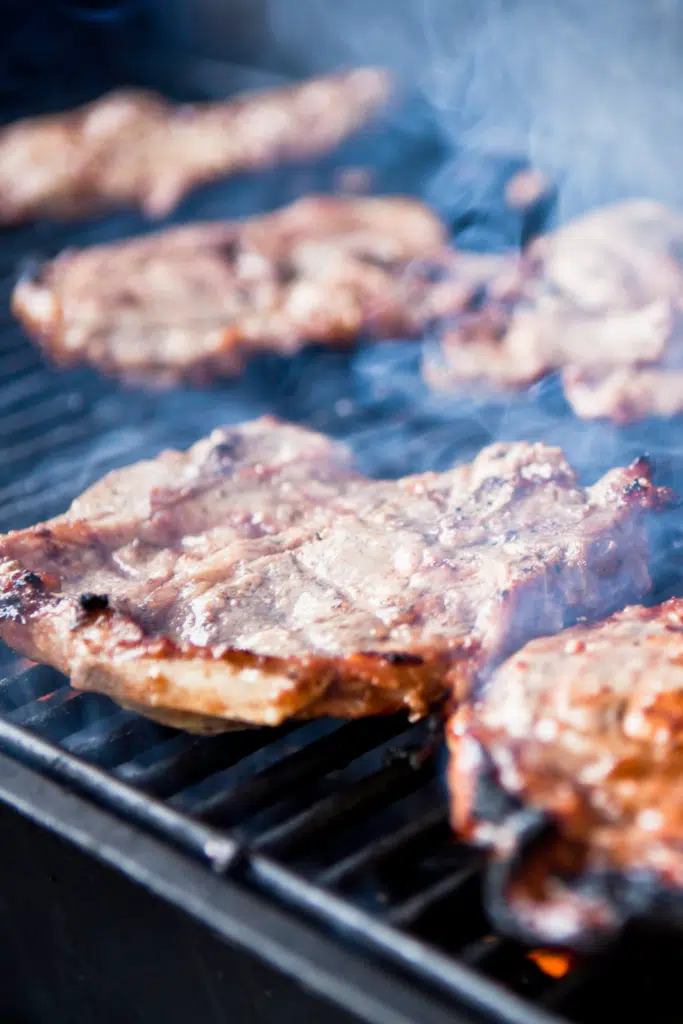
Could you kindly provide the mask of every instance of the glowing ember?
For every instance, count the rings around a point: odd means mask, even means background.
[[[552,978],[558,979],[566,975],[572,965],[572,959],[570,955],[551,951],[543,949],[536,949],[527,953],[527,957],[534,962],[539,969]]]
[[[37,698],[38,702],[43,702],[48,700],[54,697],[60,690],[54,690]],[[79,691],[75,690],[71,690],[66,694],[64,696],[64,702],[75,698],[79,696]]]

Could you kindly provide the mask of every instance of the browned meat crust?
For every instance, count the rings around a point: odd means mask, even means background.
[[[290,355],[308,343],[350,344],[363,332],[380,337],[411,335],[419,328],[419,297],[429,285],[416,273],[406,273],[412,262],[440,249],[445,235],[439,220],[419,202],[405,198],[311,197],[275,212],[239,221],[201,224],[170,229],[145,237],[66,253],[44,267],[39,276],[18,283],[13,296],[13,311],[58,364],[85,362],[130,377],[148,377],[163,384],[186,376],[198,379],[239,372],[250,352],[267,349]]]
[[[589,214],[536,241],[517,261],[516,273],[507,267],[491,277],[484,294],[477,295],[477,306],[456,317],[444,331],[440,353],[426,362],[426,376],[435,387],[456,388],[476,382],[497,388],[524,388],[554,369],[562,369],[567,399],[579,416],[586,418],[606,417],[621,422],[653,415],[667,416],[683,411],[683,217],[657,203],[641,200],[618,204]]]
[[[23,120],[5,127],[0,133],[0,224],[13,224],[35,216],[67,218],[81,216],[94,210],[137,205],[152,219],[168,214],[192,187],[226,175],[326,153],[371,118],[387,100],[391,89],[387,74],[379,69],[361,68],[284,87],[252,92],[227,101],[175,106],[156,94],[134,90],[117,90],[73,111]]]
[[[633,606],[598,624],[577,626],[556,636],[531,642],[499,668],[480,702],[454,714],[448,732],[452,753],[450,772],[455,827],[494,849],[504,858],[510,857],[512,833],[508,815],[494,822],[479,814],[477,794],[481,773],[492,771],[497,785],[509,795],[550,817],[558,829],[553,843],[529,857],[508,894],[514,913],[536,933],[552,941],[577,941],[586,929],[608,928],[615,924],[608,900],[574,893],[560,880],[611,874],[639,881],[644,890],[653,880],[668,890],[683,888],[683,599],[676,598],[654,608]]]
[[[407,709],[417,717],[444,692],[448,675],[463,688],[474,668],[519,646],[531,636],[560,629],[566,616],[599,614],[648,587],[647,550],[640,510],[659,500],[643,466],[614,470],[591,488],[582,490],[560,450],[539,444],[491,445],[471,463],[443,473],[374,482],[352,471],[341,454],[324,436],[268,418],[217,431],[185,453],[172,451],[106,476],[56,520],[0,538],[0,635],[17,650],[69,673],[75,687],[101,691],[164,715],[183,715],[186,726],[216,728],[216,720],[276,724],[291,716],[331,714],[351,717]]]

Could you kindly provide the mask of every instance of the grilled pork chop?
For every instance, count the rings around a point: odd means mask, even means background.
[[[262,168],[284,161],[326,153],[372,117],[388,98],[391,87],[387,75],[379,69],[361,68],[293,85],[249,93],[227,101],[174,105],[155,93],[133,90],[117,90],[73,111],[22,120],[0,130],[0,224],[12,224],[37,216],[68,218],[84,215],[94,210],[137,205],[151,218],[166,216],[192,187],[237,172]]]
[[[546,941],[578,942],[589,932],[610,929],[638,898],[641,911],[656,888],[683,889],[683,599],[676,598],[653,608],[633,606],[596,625],[579,625],[557,635],[529,643],[498,670],[480,702],[457,712],[449,725],[453,816],[456,827],[497,850],[502,858],[511,857],[516,809],[512,804],[502,816],[482,814],[480,785],[493,785],[555,822],[556,834],[542,849],[522,859],[523,869],[507,894],[513,912],[528,928]]]
[[[578,613],[595,616],[648,589],[647,548],[641,513],[661,499],[643,464],[611,471],[594,486],[583,490],[559,449],[524,442],[490,445],[469,465],[394,481],[372,481],[351,470],[345,453],[316,433],[268,418],[217,431],[184,453],[172,451],[104,477],[55,520],[0,537],[0,635],[18,651],[70,674],[74,687],[100,691],[189,729],[216,729],[233,720],[274,725],[287,718],[331,714],[351,717],[405,709],[417,717],[445,692],[447,675],[464,687],[474,667],[501,656],[535,635],[555,631]]]
[[[426,377],[437,387],[471,386],[473,381],[504,388],[526,387],[554,369],[562,369],[566,396],[576,413],[583,418],[604,417],[623,422],[651,415],[670,415],[683,411],[683,216],[657,203],[643,200],[617,204],[595,211],[534,242],[518,262],[516,275],[504,266],[502,273],[493,274],[484,292],[445,329],[439,355],[426,364]]]
[[[250,352],[268,349],[290,355],[308,343],[350,344],[363,332],[383,338],[416,333],[419,319],[419,296],[429,289],[428,282],[407,271],[412,262],[440,249],[445,233],[438,219],[419,202],[405,198],[312,197],[298,201],[278,211],[240,221],[198,224],[169,229],[146,237],[69,252],[46,265],[37,277],[19,282],[13,296],[13,312],[59,364],[86,362],[129,377],[147,377],[163,384],[186,376],[198,379],[239,372]]]

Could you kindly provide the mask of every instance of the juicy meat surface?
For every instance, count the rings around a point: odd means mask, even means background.
[[[75,687],[100,691],[194,729],[232,721],[275,724],[291,716],[308,717],[327,713],[350,717],[406,709],[417,716],[446,691],[447,679],[464,688],[474,668],[506,654],[530,637],[560,629],[567,616],[598,615],[648,588],[647,547],[641,512],[661,500],[644,464],[614,469],[593,486],[584,490],[559,449],[521,442],[488,446],[468,465],[393,481],[373,481],[351,470],[345,452],[317,433],[266,418],[216,431],[186,452],[170,451],[104,477],[55,520],[0,537],[0,636],[23,654],[68,672]]]
[[[546,861],[530,858],[527,873],[510,892],[515,911],[538,933],[552,941],[574,941],[585,928],[611,925],[609,910],[603,910],[604,921],[596,920],[597,901],[575,896],[548,870],[554,865],[570,876],[613,873],[641,880],[654,879],[666,888],[683,888],[683,599],[675,598],[655,607],[633,606],[596,625],[580,625],[548,638],[532,641],[498,669],[480,701],[455,713],[448,730],[452,754],[450,772],[455,826],[509,857],[510,853],[510,823],[479,818],[476,797],[479,775],[492,769],[497,784],[511,796],[547,815],[557,826],[556,847]]]
[[[361,68],[283,87],[251,92],[226,101],[176,105],[151,92],[119,89],[73,111],[20,120],[0,130],[0,224],[13,224],[37,216],[68,218],[107,208],[138,206],[151,218],[166,216],[191,188],[232,173],[262,168],[287,160],[307,158],[326,153],[372,117],[390,96],[389,76],[379,69]]]
[[[653,415],[670,415],[683,411],[683,216],[655,202],[640,200],[616,204],[590,213],[535,241],[518,260],[516,274],[507,267],[492,276],[476,303],[445,327],[439,354],[426,364],[426,375],[434,386],[452,388],[477,382],[500,388],[522,388],[554,370],[562,369],[566,397],[578,415],[585,418],[605,417],[621,422]]]
[[[145,237],[68,252],[47,264],[34,279],[20,281],[13,294],[13,311],[58,364],[85,362],[130,377],[148,377],[163,383],[189,376],[200,379],[240,371],[249,353],[267,349],[290,355],[308,343],[351,344],[363,332],[382,338],[414,334],[418,327],[419,294],[429,285],[407,270],[413,262],[441,249],[445,231],[437,218],[421,203],[407,198],[320,197],[305,198],[277,211],[239,221],[205,223],[168,229]]]

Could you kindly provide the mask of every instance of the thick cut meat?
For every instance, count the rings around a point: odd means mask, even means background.
[[[315,197],[304,199],[278,211],[240,221],[201,224],[169,229],[143,238],[68,252],[44,267],[38,277],[18,283],[13,296],[13,311],[59,364],[85,362],[131,377],[147,376],[163,383],[186,376],[201,378],[238,372],[250,352],[268,349],[291,355],[307,343],[350,344],[363,332],[383,338],[415,333],[418,323],[419,294],[430,286],[406,269],[414,261],[440,249],[444,235],[441,223],[419,202],[402,198]]]
[[[596,878],[584,893],[571,891],[571,883],[597,876],[622,876],[621,889],[611,885],[621,902],[628,903],[628,882],[648,896],[648,882],[670,889],[683,889],[683,599],[676,598],[654,608],[633,606],[596,625],[579,625],[556,636],[531,642],[499,668],[480,702],[456,713],[449,726],[454,823],[509,858],[512,833],[510,815],[491,821],[480,815],[477,791],[483,775],[493,775],[496,784],[509,795],[549,817],[558,827],[554,845],[545,855],[532,855],[508,895],[514,912],[538,934],[552,941],[578,941],[585,929],[611,928],[618,910],[600,892]],[[567,877],[563,886],[557,871]]]
[[[525,387],[554,369],[563,369],[566,397],[581,417],[607,417],[621,422],[650,415],[671,415],[683,410],[683,216],[657,203],[642,200],[618,204],[593,212],[534,242],[518,261],[516,275],[507,267],[493,276],[474,304],[445,328],[439,355],[426,364],[426,376],[435,386],[454,387],[480,382],[495,387]]]
[[[78,499],[63,517],[0,538],[0,636],[32,659],[47,662],[70,674],[75,687],[102,691],[195,728],[232,720],[273,725],[288,717],[330,714],[352,716],[406,709],[418,716],[445,691],[448,674],[463,687],[474,667],[509,652],[531,636],[560,629],[567,616],[599,614],[648,587],[647,550],[641,511],[660,500],[643,464],[613,470],[591,488],[582,490],[560,450],[539,444],[495,444],[483,450],[471,465],[396,481],[372,481],[350,470],[342,453],[321,435],[267,418],[213,433],[185,453],[172,451],[107,476]]]
[[[370,118],[387,101],[390,89],[387,75],[379,69],[357,69],[285,87],[248,93],[232,100],[175,106],[154,93],[130,90],[115,91],[73,111],[19,121],[0,130],[0,224],[12,224],[35,216],[74,217],[102,208],[139,205],[148,217],[164,217],[192,187],[232,173],[262,168],[282,161],[312,157],[330,150]]]

